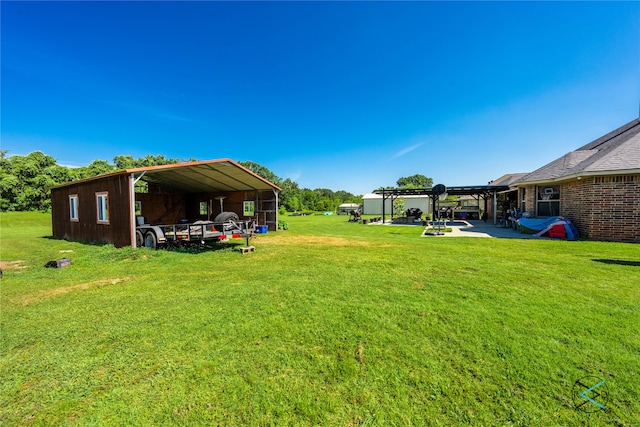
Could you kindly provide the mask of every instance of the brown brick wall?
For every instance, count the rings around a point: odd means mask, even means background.
[[[560,183],[560,215],[569,219],[573,222],[582,237],[593,240],[640,243],[640,174],[636,175],[624,175],[593,177],[585,177],[580,180],[576,179]],[[526,190],[526,210],[535,214],[535,186],[528,186]]]
[[[626,175],[586,178],[582,180],[590,183],[585,192],[592,201],[589,209],[579,216],[584,219],[588,229],[584,234],[588,239],[640,243],[640,174],[638,175]]]
[[[525,206],[523,210],[525,212],[529,212],[533,217],[535,214],[535,202],[536,186],[527,186],[519,190],[519,201],[525,200]],[[522,209],[522,206],[519,207]]]

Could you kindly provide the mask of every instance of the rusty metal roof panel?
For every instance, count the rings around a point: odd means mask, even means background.
[[[161,185],[168,188],[187,193],[248,191],[259,190],[280,190],[279,187],[256,174],[230,159],[213,160],[154,166],[123,170],[107,174],[67,183],[54,187],[55,188],[103,178],[109,176],[132,173],[140,177],[144,181]]]

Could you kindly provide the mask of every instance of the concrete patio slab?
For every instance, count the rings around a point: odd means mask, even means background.
[[[521,233],[513,228],[495,227],[493,223],[489,221],[485,222],[480,220],[476,221],[467,221],[455,220],[446,224],[446,228],[451,228],[452,232],[445,232],[443,235],[435,236],[428,235],[423,232],[422,237],[474,237],[497,238],[532,239],[533,235]],[[428,231],[431,231],[430,226]]]

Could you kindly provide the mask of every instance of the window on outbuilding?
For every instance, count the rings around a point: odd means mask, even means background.
[[[78,194],[74,194],[69,196],[70,220],[71,221],[77,222],[79,221],[78,212]]]
[[[537,187],[537,204],[536,208],[537,216],[558,216],[560,211],[560,193],[559,186],[555,185],[556,186],[541,186]]]
[[[102,192],[100,193],[96,193],[97,213],[97,222],[101,224],[109,224],[108,197],[108,192]]]
[[[208,202],[204,201],[201,201],[199,204],[199,214],[202,215],[208,215]]]

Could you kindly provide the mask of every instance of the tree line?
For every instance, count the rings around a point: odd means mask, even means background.
[[[51,207],[49,188],[53,186],[80,179],[87,178],[124,169],[171,164],[187,161],[195,161],[195,159],[188,160],[149,155],[141,158],[124,155],[115,156],[112,162],[97,159],[87,166],[79,167],[70,167],[59,165],[56,159],[39,151],[35,151],[27,155],[16,155],[8,156],[6,150],[0,150],[0,211],[47,211]],[[300,188],[295,181],[280,178],[267,168],[254,162],[240,161],[241,165],[278,186],[282,189],[279,200],[282,207],[288,211],[334,211],[341,203],[360,203],[363,197],[344,191],[334,191],[320,188],[316,189]]]
[[[119,155],[114,157],[113,162],[102,160],[95,160],[87,166],[79,167],[70,167],[59,165],[56,159],[39,151],[35,151],[27,155],[7,155],[7,150],[0,150],[0,211],[47,211],[51,207],[49,188],[64,183],[125,169],[180,163],[187,161],[196,161],[196,159],[187,159],[167,158],[162,155],[135,158],[129,155]],[[309,189],[300,187],[294,180],[280,178],[266,167],[252,161],[240,161],[238,163],[276,185],[282,189],[279,198],[281,209],[291,212],[304,211],[335,211],[341,203],[362,203],[362,195],[355,195],[344,190],[335,191],[324,188]],[[399,188],[423,188],[432,186],[432,179],[419,174],[398,179],[397,184]],[[136,185],[145,185],[140,182]]]

